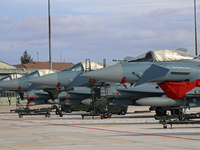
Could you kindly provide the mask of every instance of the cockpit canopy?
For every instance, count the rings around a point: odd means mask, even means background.
[[[22,75],[20,74],[11,74],[9,75],[8,75],[0,79],[0,81],[8,81],[13,79],[22,77]]]
[[[89,63],[85,62],[81,62],[79,63],[78,63],[63,70],[61,71],[85,71],[89,69],[94,70],[100,69],[103,68],[103,63],[97,62],[90,62],[90,66]]]
[[[155,51],[150,51],[147,53],[141,55],[129,61],[130,62],[153,62],[153,61],[157,62],[172,61],[183,60],[190,59],[194,59],[198,57],[195,56],[181,51],[173,50],[153,50]]]
[[[32,78],[41,76],[53,73],[57,72],[55,70],[47,69],[39,69],[31,73],[26,75],[25,77]]]

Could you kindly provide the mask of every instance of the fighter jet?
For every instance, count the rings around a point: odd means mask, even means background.
[[[157,58],[164,59],[157,54],[160,54],[169,60],[167,61],[158,62],[154,59],[154,55],[150,52],[145,55],[133,59],[128,61],[121,61],[117,64],[113,66],[104,68],[105,72],[101,73],[101,69],[90,72],[82,76],[91,77],[86,75],[96,74],[91,78],[95,78],[103,81],[105,77],[107,81],[121,82],[124,87],[120,89],[115,87],[116,93],[122,94],[114,99],[121,104],[131,105],[135,105],[154,106],[158,108],[160,107],[164,107],[171,110],[172,107],[181,106],[185,104],[185,100],[179,97],[174,102],[174,97],[172,97],[167,94],[167,96],[163,96],[164,92],[159,88],[164,89],[160,85],[163,77],[165,80],[163,73],[167,74],[169,71],[168,67],[173,69],[173,64],[168,64],[168,62],[177,65],[175,62],[178,60],[183,61],[182,59],[185,58],[188,63],[193,59],[197,62],[196,57],[183,52],[177,51],[163,50],[165,51],[155,51]],[[28,80],[28,82],[39,84],[43,84],[56,87],[65,86],[69,88],[79,85],[87,86],[92,84],[87,84],[91,80],[85,78],[82,80],[79,75],[85,72],[83,69],[76,69],[77,68],[83,68],[81,63],[80,63],[68,69],[66,69],[60,72],[41,77]],[[142,77],[147,79],[151,78],[155,79],[159,78],[159,85],[152,84],[148,84],[132,87],[128,87],[127,82],[133,83],[137,81],[142,79]],[[174,79],[181,79],[176,75],[184,75],[187,74],[183,71],[188,68],[177,67],[181,70],[173,70],[172,74],[177,78]],[[131,64],[135,66],[134,70],[131,74],[127,76],[122,76],[123,72],[122,65],[126,67],[126,71],[129,73],[131,69],[127,67],[132,67]],[[151,68],[152,65],[154,71],[149,71],[151,75],[145,77],[142,72]],[[100,97],[103,95],[99,93],[101,92],[97,92],[96,97]],[[71,82],[66,82],[66,77],[67,79],[71,78]],[[189,106],[194,105],[192,99]],[[158,73],[154,74],[158,67]],[[200,104],[195,103],[195,106],[198,106]],[[155,91],[155,89],[159,89],[161,91]],[[50,79],[55,81],[50,82],[49,83]],[[157,80],[149,80],[155,82]],[[174,61],[171,57],[174,56]],[[112,94],[111,97],[116,95]],[[170,53],[172,56],[168,56]],[[139,67],[136,67],[138,63]],[[167,56],[163,55],[166,53]],[[173,61],[168,61],[172,59]],[[178,66],[182,65],[180,63]],[[166,81],[169,79],[167,77]],[[189,82],[187,80],[187,85]],[[102,84],[102,81],[99,83]],[[78,72],[74,71],[78,70]],[[133,78],[132,80],[131,75]],[[44,80],[49,79],[46,81]],[[111,100],[112,98],[108,99]]]
[[[127,82],[130,83],[134,83],[136,82],[135,86],[150,82],[156,82],[170,98],[175,99],[179,99],[184,97],[186,93],[200,84],[199,80],[200,76],[199,72],[200,61],[197,57],[180,51],[170,50],[157,50],[153,51],[150,51],[131,60],[127,62],[120,62],[115,65],[91,72],[89,72],[81,76],[97,79],[105,81],[115,82],[119,82],[123,84]]]
[[[13,79],[19,78],[23,76],[22,74],[12,74],[8,75],[0,79],[0,83],[5,81],[9,81]],[[0,88],[0,91],[3,92],[7,91],[9,89],[4,89]]]
[[[95,89],[95,96],[97,99],[101,99],[103,97],[107,97],[107,101],[108,100],[110,105],[140,105],[140,103],[136,103],[136,100],[146,97],[159,96],[161,96],[165,93],[155,84],[147,84],[136,87],[128,87],[128,84],[110,83],[105,83],[101,81],[94,81],[93,84],[93,89]],[[68,90],[72,88],[76,88],[78,86],[83,86],[92,88],[91,87],[92,81],[88,78],[84,78],[80,76],[82,74],[87,71],[85,66],[84,63],[79,63],[75,65],[65,69],[63,71],[57,72],[53,74],[47,75],[40,77],[28,80],[27,81],[35,84],[39,84],[43,85],[50,86],[57,88],[62,87],[66,87]],[[103,68],[103,65],[98,66],[101,63],[96,63],[92,62],[91,65],[86,65],[89,66],[97,66],[99,67],[92,67],[88,70],[96,70],[99,68]],[[90,105],[91,101],[91,99],[84,99],[79,104],[83,103],[89,105]],[[72,90],[72,91],[67,92],[71,94],[74,93],[77,95],[81,92]],[[170,106],[177,106],[177,103],[172,103],[171,101],[173,100],[168,99],[167,101],[171,102]],[[105,90],[109,88],[107,95],[105,95]],[[126,59],[120,60],[120,62],[123,61],[127,60],[127,57]],[[166,106],[159,103],[159,105]],[[131,57],[129,57],[130,61]],[[156,103],[157,107],[158,103]]]
[[[191,55],[187,53],[179,51],[173,50],[153,50],[155,51],[150,51],[131,60],[124,62],[120,62],[112,66],[107,67],[102,69],[91,72],[86,73],[81,76],[87,77],[99,80],[114,82],[118,82],[123,84],[127,83],[136,84],[133,86],[137,86],[145,83],[152,82],[157,83],[160,88],[164,91],[167,97],[163,98],[159,98],[160,102],[164,99],[172,99],[177,101],[184,98],[188,98],[192,99],[194,97],[198,97],[199,93],[198,89],[200,85],[200,71],[199,69],[200,65],[200,61],[199,57]],[[155,98],[145,98],[142,102],[148,101],[149,103],[154,101],[155,103]],[[197,102],[196,106],[200,105]]]
[[[48,74],[57,72],[55,70],[45,69],[40,69],[38,70],[37,70],[20,78],[14,79],[9,81],[5,81],[0,83],[0,87],[3,88],[12,90],[17,91],[17,90],[20,91],[27,90],[31,85],[32,84],[25,81],[31,78],[34,78],[40,76],[42,76]]]
[[[66,92],[60,85],[58,89],[56,83],[56,87],[50,87],[50,86],[55,84],[49,81],[53,81],[53,77],[52,79],[47,81],[51,83],[51,84],[47,86],[38,85],[27,82],[27,80],[34,78],[39,77],[46,75],[50,73],[55,73],[56,75],[58,74],[54,72],[56,71],[48,70],[38,70],[16,80],[8,81],[6,81],[2,83],[0,83],[0,87],[2,87],[19,92],[21,99],[27,99],[28,101],[27,106],[39,105],[44,104],[57,104],[61,105],[61,107],[65,112],[69,112],[77,110],[83,110],[90,111],[90,110],[92,106],[90,102],[91,100],[91,90],[88,88],[81,88],[75,87],[73,91],[70,91]],[[100,63],[96,63],[92,62],[88,65],[85,61],[84,63],[79,63],[62,71],[62,72],[66,73],[67,72],[69,84],[73,78],[77,76],[77,74],[83,71],[87,71],[87,69],[92,70],[98,69],[99,68],[104,66]],[[119,113],[122,109],[120,111],[118,107],[117,112],[115,108],[114,110],[113,108],[112,113],[116,112]],[[34,90],[33,92],[33,89],[43,89],[41,90]],[[49,78],[44,77],[43,80]],[[67,86],[68,84],[60,84]],[[64,82],[66,78],[63,74],[61,75],[65,77]],[[28,92],[27,93],[27,94],[23,92],[24,91]],[[70,78],[71,76],[72,78],[71,80]],[[102,104],[102,101],[101,103],[98,104]],[[103,110],[102,108],[101,111]]]
[[[37,89],[43,89],[46,87],[41,87],[41,85],[32,84],[25,81],[31,78],[36,78],[34,77],[42,76],[48,74],[57,72],[55,70],[45,69],[40,69],[38,70],[37,70],[22,77],[7,81],[0,82],[0,88],[2,88],[18,92],[19,94],[21,99],[23,99],[24,91],[27,91],[32,88]]]

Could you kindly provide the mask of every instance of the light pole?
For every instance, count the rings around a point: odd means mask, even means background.
[[[49,29],[49,69],[52,69],[52,63],[51,50],[51,23],[50,10],[50,0],[48,0],[48,15]]]
[[[196,21],[196,0],[194,0],[194,16],[195,30],[195,51],[196,57],[198,55],[197,50],[197,34]]]

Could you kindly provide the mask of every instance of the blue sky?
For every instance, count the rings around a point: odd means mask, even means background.
[[[182,0],[106,0],[51,0],[52,50],[52,61],[57,62],[63,61],[77,63],[89,58],[93,61],[97,61],[102,62],[105,57],[108,63],[113,64],[112,59],[118,59],[126,56],[130,56],[134,57],[150,50],[161,49],[174,49],[182,47],[187,48],[189,53],[194,54],[194,9],[193,7],[194,1]],[[0,60],[10,64],[20,64],[20,58],[25,50],[32,56],[33,60],[37,60],[37,51],[39,54],[39,61],[49,61],[48,32],[48,0],[0,0]],[[199,4],[197,0],[197,31],[200,32],[199,25]]]

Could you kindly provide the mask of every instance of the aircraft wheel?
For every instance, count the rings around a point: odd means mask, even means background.
[[[93,112],[95,111],[91,108],[87,111],[91,114],[95,113]]]
[[[124,110],[120,113],[123,115],[127,114],[126,113]]]
[[[70,109],[69,108],[68,113],[71,113],[72,111],[72,109]]]
[[[167,127],[166,123],[165,125],[164,123],[163,128],[166,129]]]
[[[126,110],[123,108],[122,107],[121,114],[121,115],[125,115],[126,114]]]
[[[160,107],[157,107],[156,110],[156,115],[161,116],[166,116],[167,111]]]
[[[183,113],[181,109],[172,109],[171,111],[171,115],[178,115]]]
[[[111,118],[112,117],[112,113],[109,113],[109,118]]]
[[[54,112],[56,113],[54,114],[59,115],[59,112],[57,111]]]

